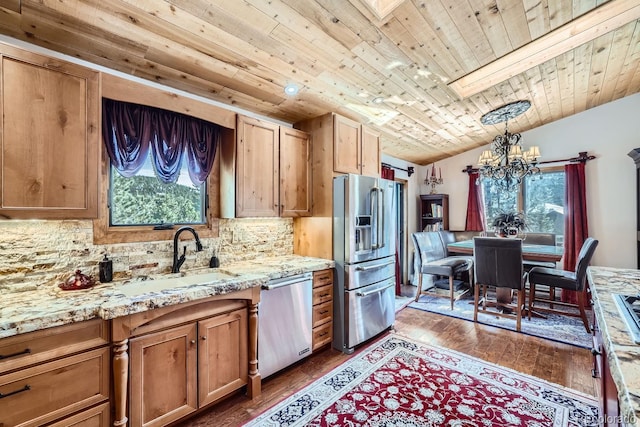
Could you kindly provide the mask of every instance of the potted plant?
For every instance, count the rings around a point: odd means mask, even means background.
[[[524,218],[524,214],[521,212],[505,212],[498,215],[493,221],[496,236],[507,237],[515,237],[525,231],[526,225]]]

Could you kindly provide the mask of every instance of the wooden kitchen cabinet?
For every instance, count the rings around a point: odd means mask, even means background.
[[[308,134],[294,129],[283,128],[273,123],[238,115],[237,123],[236,176],[236,217],[294,217],[311,215],[311,146]]]
[[[232,293],[130,315],[113,320],[115,423],[119,423],[128,418],[130,427],[145,426],[163,426],[174,422],[197,410],[217,401],[228,394],[245,386],[250,398],[260,394],[260,378],[257,368],[257,306],[260,288],[256,287]]]
[[[331,343],[333,338],[333,269],[327,269],[313,272],[313,305],[312,324],[313,328],[312,333],[312,351],[315,351]]]
[[[0,72],[2,77],[0,95],[1,128],[0,173],[0,215],[6,218],[68,219],[97,217],[99,146],[99,73],[81,66],[19,49],[0,43]]]
[[[236,189],[236,217],[279,217],[279,126],[275,124],[253,118],[237,115],[237,135],[236,148],[237,152]]]
[[[334,172],[341,173],[349,173],[380,177],[380,158],[379,135],[357,122],[335,114],[333,116],[334,121],[333,126],[334,130],[333,143],[333,165]]]
[[[110,355],[108,322],[100,320],[91,320],[19,335],[0,340],[0,393],[4,396],[0,400],[0,425],[4,427],[19,426],[37,426],[51,423],[55,426],[81,425],[86,426],[106,426],[110,424],[109,400],[110,396]]]
[[[311,145],[310,136],[305,132],[290,128],[280,127],[280,145],[279,149],[280,173],[279,200],[280,200],[279,213],[281,217],[289,217],[310,216],[312,211],[312,179],[311,156]]]

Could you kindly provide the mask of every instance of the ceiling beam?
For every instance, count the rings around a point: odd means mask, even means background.
[[[448,84],[451,89],[463,99],[479,93],[549,60],[559,56],[579,46],[635,20],[640,19],[640,3],[636,0],[612,0],[593,10],[510,53]]]

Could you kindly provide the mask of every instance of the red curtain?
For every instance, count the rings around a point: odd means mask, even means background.
[[[465,228],[466,231],[484,231],[485,223],[485,218],[480,185],[475,185],[479,175],[476,171],[469,174],[469,185],[467,209]]]
[[[397,233],[396,234],[396,240],[395,263],[395,289],[396,295],[401,295],[401,268],[399,258],[399,243]],[[390,167],[386,166],[382,166],[381,171],[381,178],[385,179],[394,180],[394,170]]]
[[[588,222],[587,217],[586,194],[585,163],[565,164],[565,196],[564,235],[564,252],[563,269],[569,271],[574,271],[578,255],[584,242],[588,236]],[[566,302],[577,303],[577,296],[575,291],[562,290],[561,300]]]
[[[381,178],[390,180],[394,180],[394,170],[391,168],[387,166],[382,166],[381,171]]]

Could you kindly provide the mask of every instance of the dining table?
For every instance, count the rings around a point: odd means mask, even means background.
[[[559,246],[528,244],[524,241],[522,246],[523,260],[533,261],[556,262],[561,260],[565,249],[561,246]],[[447,244],[447,248],[449,253],[473,254],[474,243],[473,240],[465,240]]]
[[[565,249],[561,246],[530,244],[523,242],[522,249],[522,254],[523,260],[534,261],[553,262],[557,262],[561,260]],[[447,244],[447,248],[449,253],[469,254],[473,255],[474,249],[474,244],[473,240],[464,240]],[[505,288],[496,288],[496,297],[499,303],[509,303],[512,298],[512,293],[511,289]]]

